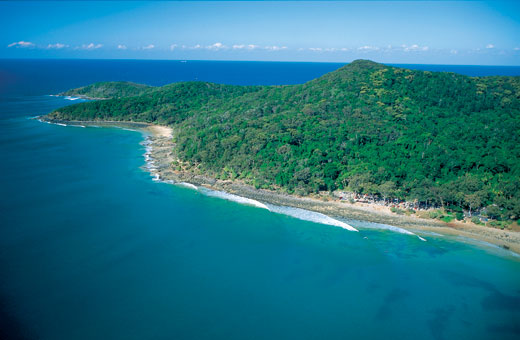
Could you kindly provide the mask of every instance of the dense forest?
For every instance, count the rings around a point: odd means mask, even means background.
[[[77,96],[95,99],[104,99],[128,97],[142,95],[157,88],[150,86],[141,84],[137,84],[129,82],[99,82],[87,86],[74,89],[60,93],[61,96]]]
[[[86,102],[62,108],[49,114],[49,118],[69,120],[110,120],[141,121],[171,125],[175,131],[176,153],[179,158],[218,178],[239,178],[258,187],[271,188],[299,194],[338,189],[431,204],[451,209],[479,210],[484,207],[491,218],[508,220],[520,218],[520,77],[471,77],[445,72],[417,71],[387,66],[364,60],[358,60],[305,84],[286,86],[236,86],[188,81],[155,88],[131,83],[102,83],[71,91],[65,94],[111,99]]]

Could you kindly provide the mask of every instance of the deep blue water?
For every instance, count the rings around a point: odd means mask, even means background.
[[[44,124],[30,118],[72,102],[46,95],[100,80],[128,80],[156,85],[194,79],[241,84],[279,84],[304,82],[340,66],[335,64],[291,63],[113,61],[0,61],[1,94],[0,99],[0,332],[0,338],[57,339],[349,339],[518,339],[520,335],[520,261],[507,251],[486,244],[456,238],[422,233],[428,242],[421,242],[417,237],[378,229],[372,224],[348,221],[361,231],[357,233],[207,196],[189,189],[156,182],[143,169],[143,133],[113,128],[79,128]]]
[[[150,85],[159,86],[174,82],[199,80],[220,83],[242,85],[277,85],[296,84],[305,82],[337,69],[346,64],[340,63],[278,62],[203,61],[190,61],[186,62],[158,60],[154,61],[137,60],[18,60],[0,59],[0,95],[34,95],[54,93],[100,81],[131,81]],[[482,76],[499,75],[520,76],[520,66],[488,66],[391,64],[395,66],[422,70],[454,72],[471,76]]]

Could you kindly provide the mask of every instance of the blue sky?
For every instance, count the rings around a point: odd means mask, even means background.
[[[113,2],[40,2],[0,1],[0,58],[81,58],[235,60],[310,61],[346,62],[361,58],[390,63],[507,65],[520,65],[520,4],[513,1],[449,1],[359,2],[350,1],[280,2],[259,1],[255,2],[192,2],[188,1],[168,2],[164,1],[156,2],[119,1]]]

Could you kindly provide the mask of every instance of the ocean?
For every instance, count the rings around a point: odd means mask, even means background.
[[[30,118],[79,101],[49,95],[97,81],[124,80],[156,85],[192,79],[232,84],[292,84],[305,82],[343,65],[331,63],[305,63],[102,60],[0,60],[0,299],[0,339],[412,339],[518,339],[520,335],[520,258],[502,248],[474,240],[417,231],[426,243],[415,236],[394,232],[391,227],[360,221],[346,221],[360,232],[349,231],[319,216],[275,207],[275,212],[182,187],[156,182],[145,169],[145,133],[117,128],[75,127],[42,123]],[[520,75],[520,67],[417,65],[398,65],[417,69],[444,70],[471,75]]]

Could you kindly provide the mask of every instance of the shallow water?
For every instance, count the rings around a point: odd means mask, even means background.
[[[265,209],[205,195],[193,189],[157,182],[143,169],[145,148],[142,133],[113,128],[66,127],[42,123],[27,118],[72,103],[64,98],[21,94],[2,97],[0,104],[0,149],[3,160],[0,164],[0,337],[46,339],[183,339],[245,339],[285,338],[304,339],[387,338],[410,339],[517,339],[520,335],[520,261],[502,249],[445,236],[417,233],[428,241],[360,221],[345,221],[360,231],[353,232],[334,226],[306,221]]]

